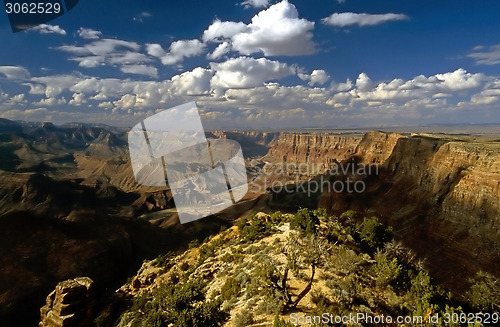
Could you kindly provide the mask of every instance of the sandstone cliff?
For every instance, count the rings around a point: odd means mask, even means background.
[[[365,163],[373,162],[380,164],[379,175],[366,179],[367,189],[363,194],[340,194],[332,192],[323,194],[321,202],[335,212],[351,209],[382,216],[395,228],[397,237],[416,251],[427,262],[426,266],[440,282],[453,289],[462,290],[467,287],[467,277],[471,277],[480,269],[500,275],[500,161],[500,144],[494,142],[484,143],[441,136],[406,136],[376,132],[370,132],[365,135],[356,150],[355,155]]]
[[[274,162],[302,163],[317,164],[330,164],[333,159],[340,160],[348,158],[354,154],[357,146],[361,140],[361,137],[351,136],[340,136],[331,134],[321,133],[316,134],[314,133],[309,134],[295,133],[282,133],[276,141],[272,143],[268,153],[264,159]]]

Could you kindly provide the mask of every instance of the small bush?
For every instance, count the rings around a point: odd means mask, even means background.
[[[241,234],[243,241],[250,242],[254,242],[265,237],[271,235],[273,228],[273,224],[254,217],[254,218],[246,221],[241,230]]]
[[[392,239],[392,227],[387,227],[382,223],[381,223],[377,217],[374,216],[370,218],[365,218],[362,224],[358,226],[357,230],[359,231],[360,240],[362,245],[364,245],[367,250],[372,251],[383,248],[385,244]]]
[[[315,211],[305,208],[298,210],[294,216],[289,226],[294,229],[300,230],[308,234],[317,234],[317,227],[320,223],[319,219],[316,215]]]
[[[245,308],[240,312],[235,315],[235,320],[234,322],[236,327],[246,327],[254,323],[253,313],[249,310]]]
[[[489,310],[494,311],[500,311],[500,280],[491,274],[487,273],[488,272],[479,271],[474,279],[468,280],[473,283],[467,294],[469,297],[472,304],[476,309],[485,311]]]
[[[228,277],[221,289],[221,298],[226,301],[232,300],[234,298],[238,297],[241,291],[241,286],[239,282],[233,277]]]
[[[157,267],[161,267],[167,269],[171,268],[173,266],[173,262],[171,262],[171,259],[176,255],[172,252],[169,252],[163,255],[159,255],[153,262],[153,265]]]

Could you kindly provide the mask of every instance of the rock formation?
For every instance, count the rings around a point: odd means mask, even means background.
[[[361,140],[361,137],[353,136],[341,136],[323,133],[313,134],[291,133],[282,133],[278,139],[273,143],[265,159],[273,162],[296,163],[322,164],[329,165],[333,159],[340,160],[346,159],[354,154],[357,146]]]
[[[333,212],[338,213],[348,209],[352,209],[369,214],[376,214],[385,218],[387,222],[394,226],[398,238],[416,251],[419,256],[426,260],[426,265],[436,278],[448,287],[460,291],[467,287],[467,278],[474,276],[477,271],[481,269],[500,275],[500,200],[500,152],[498,144],[476,142],[468,140],[451,139],[444,136],[416,136],[406,137],[401,135],[378,132],[371,132],[366,134],[357,148],[355,155],[365,163],[380,163],[380,174],[366,180],[367,190],[362,194],[340,194],[332,192],[324,194],[320,202]]]
[[[45,306],[40,309],[41,321],[38,326],[41,327],[65,327],[69,326],[76,327],[92,326],[92,308],[94,304],[93,285],[92,279],[85,277],[78,277],[78,278],[67,280],[59,283],[51,293],[47,297]]]

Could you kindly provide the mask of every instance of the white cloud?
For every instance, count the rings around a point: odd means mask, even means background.
[[[85,97],[85,94],[81,93],[74,93],[71,100],[68,103],[68,104],[76,106],[80,106],[83,104],[87,103],[87,101]]]
[[[12,96],[3,103],[2,102],[2,106],[11,107],[18,105],[27,103],[29,101],[27,101],[24,93],[23,93]]]
[[[210,91],[210,82],[214,74],[212,70],[211,70],[198,67],[193,70],[172,77],[172,87],[171,92],[175,94],[175,93],[191,95],[195,95],[208,94]]]
[[[29,79],[31,76],[29,72],[29,71],[22,67],[16,66],[0,66],[0,74],[4,75],[7,79]]]
[[[268,7],[270,0],[246,0],[241,3],[245,8],[252,8],[250,7],[257,8]]]
[[[356,81],[356,86],[358,90],[363,91],[367,91],[372,88],[373,83],[366,73],[360,73]]]
[[[132,42],[116,39],[101,39],[82,46],[62,46],[57,49],[71,53],[75,55],[105,55],[116,52],[117,50],[125,48],[131,50],[135,51],[139,51],[140,47],[136,42]]]
[[[369,26],[381,24],[390,21],[395,21],[406,20],[410,18],[403,14],[396,14],[392,13],[382,14],[374,14],[358,13],[346,12],[344,13],[334,13],[327,17],[322,19],[322,23],[327,25],[343,27],[353,25],[365,26]]]
[[[242,54],[247,55],[258,52],[263,52],[266,56],[287,55],[303,55],[315,53],[315,46],[312,40],[312,31],[314,27],[314,22],[299,18],[297,9],[294,5],[285,0],[272,6],[267,9],[262,11],[252,18],[252,22],[248,25],[248,29],[232,36],[233,48]]]
[[[248,88],[263,85],[264,82],[278,79],[295,74],[297,69],[286,64],[262,58],[256,59],[247,57],[231,58],[224,63],[211,63],[210,67],[216,72],[211,82],[212,88]]]
[[[172,42],[169,48],[169,52],[167,52],[158,44],[147,44],[146,48],[149,55],[159,58],[164,65],[171,65],[180,64],[186,58],[196,56],[202,54],[205,48],[205,44],[196,39],[191,40],[180,40]]]
[[[488,65],[495,65],[500,64],[500,44],[489,47],[486,50],[483,46],[478,46],[473,49],[476,52],[473,52],[466,56],[474,59],[477,64]]]
[[[299,18],[298,11],[294,5],[285,0],[273,5],[254,16],[248,25],[242,22],[236,22],[215,20],[204,32],[202,38],[204,42],[228,42],[232,49],[242,54],[247,55],[260,52],[267,56],[284,55],[303,55],[315,53],[315,45],[312,39],[312,31],[314,28],[314,22]]]
[[[131,109],[135,107],[137,98],[136,95],[131,94],[127,94],[125,95],[124,95],[118,100],[114,102],[113,101],[113,105],[117,108],[124,109]]]
[[[66,100],[64,97],[58,98],[60,99],[53,97],[49,98],[45,98],[40,100],[39,102],[33,103],[33,105],[40,106],[53,106],[66,104]]]
[[[99,39],[102,34],[100,31],[88,28],[85,28],[81,27],[77,32],[80,37],[86,39]]]
[[[151,111],[164,109],[195,99],[200,104],[205,119],[218,119],[212,125],[267,127],[297,127],[330,124],[372,125],[376,123],[390,124],[396,122],[400,124],[432,119],[466,111],[476,110],[480,114],[493,113],[500,100],[500,80],[477,73],[470,73],[462,69],[429,76],[420,75],[410,79],[396,78],[382,82],[373,80],[365,73],[361,73],[355,81],[335,82],[329,83],[326,71],[316,70],[309,74],[297,73],[296,67],[264,58],[238,57],[219,63],[211,63],[209,68],[198,67],[163,81],[140,81],[136,79],[98,78],[79,74],[32,77],[22,80],[11,79],[10,83],[27,86],[25,94],[1,95],[0,105],[2,110],[26,108],[29,102],[35,107],[56,107],[67,103],[75,106],[72,110],[84,112],[91,110],[112,110],[116,115],[112,119],[134,119]],[[309,83],[309,85],[280,85],[276,80],[297,74]],[[10,111],[8,115],[14,115],[14,111]],[[11,106],[5,107],[8,102]]]
[[[57,25],[41,24],[37,26],[36,26],[31,29],[32,31],[36,31],[42,34],[54,34],[65,35],[67,34],[66,31],[59,26]]]
[[[32,86],[30,90],[43,90],[43,92],[47,98],[57,97],[59,95],[65,90],[83,80],[83,76],[79,75],[54,75],[50,76],[38,77],[33,77],[30,81],[34,84],[39,84],[36,86]]]
[[[153,61],[146,55],[139,52],[141,47],[138,43],[115,39],[98,39],[82,46],[68,45],[60,46],[58,49],[75,55],[68,60],[76,61],[80,67],[91,68],[108,65],[116,65],[120,66],[127,65],[140,65]],[[87,33],[87,37],[92,35]]]
[[[77,61],[79,66],[81,67],[88,68],[93,68],[106,65],[105,64],[106,58],[103,56],[88,56],[84,57],[78,57],[72,58],[69,60]]]
[[[202,38],[203,42],[218,41],[216,40],[229,39],[233,37],[233,36],[237,34],[248,30],[247,25],[242,22],[235,22],[227,21],[223,22],[219,20],[215,20],[204,32]]]
[[[212,53],[207,55],[207,58],[213,60],[217,59],[221,57],[227,53],[231,51],[231,44],[228,42],[224,42],[220,44],[216,47],[216,48]]]
[[[309,81],[308,85],[312,86],[317,85],[315,84],[321,85],[325,84],[330,78],[330,76],[323,70],[312,70],[314,71],[310,74],[300,73],[297,74],[299,78],[300,78],[305,81]]]
[[[141,64],[139,65],[126,65],[121,67],[120,69],[122,72],[130,74],[143,75],[155,78],[158,77],[158,71],[156,67]]]
[[[486,104],[488,105],[496,103],[500,103],[500,79],[497,79],[485,85],[482,91],[472,96],[470,103],[474,105],[482,105]]]
[[[329,89],[333,92],[335,93],[338,92],[345,92],[350,90],[351,88],[352,90],[353,85],[352,81],[349,79],[347,79],[346,82],[339,83],[333,82],[331,84]]]

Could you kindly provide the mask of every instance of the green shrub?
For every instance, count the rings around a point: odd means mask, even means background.
[[[254,323],[253,313],[249,310],[245,308],[240,312],[235,315],[234,322],[236,327],[246,327]]]
[[[397,280],[402,271],[402,266],[398,262],[397,258],[389,258],[385,252],[378,251],[375,255],[376,264],[373,267],[374,274],[376,277],[376,283],[379,288],[384,288],[393,283]]]
[[[374,251],[374,250],[383,248],[384,244],[392,239],[392,227],[387,227],[382,223],[381,223],[377,217],[373,216],[373,217],[364,219],[362,224],[358,228],[361,244],[368,248],[368,250]]]
[[[230,276],[232,277],[228,277],[221,289],[221,298],[226,301],[228,301],[235,298],[239,295],[241,291],[241,287],[240,283],[235,279],[237,278]]]
[[[161,267],[167,269],[171,268],[173,266],[173,262],[171,262],[171,260],[175,255],[176,254],[170,251],[171,252],[165,253],[167,254],[160,255],[153,261],[153,265],[157,267]]]
[[[230,251],[232,252],[226,252],[222,258],[222,261],[227,263],[236,262],[238,263],[243,261],[244,257],[243,251],[242,249],[238,247],[239,248],[234,248]]]
[[[481,310],[488,311],[486,310],[495,311],[500,311],[500,280],[491,274],[487,273],[488,272],[479,271],[474,279],[469,280],[472,284],[469,291],[466,293],[469,297],[471,303],[476,309]]]
[[[290,227],[294,229],[300,230],[308,234],[317,234],[317,227],[320,223],[319,219],[316,215],[315,211],[305,208],[302,209],[299,209],[292,219],[291,224],[290,222]]]
[[[243,241],[250,242],[254,242],[267,236],[271,235],[273,228],[273,224],[254,217],[253,219],[247,220],[241,229],[241,234]]]

